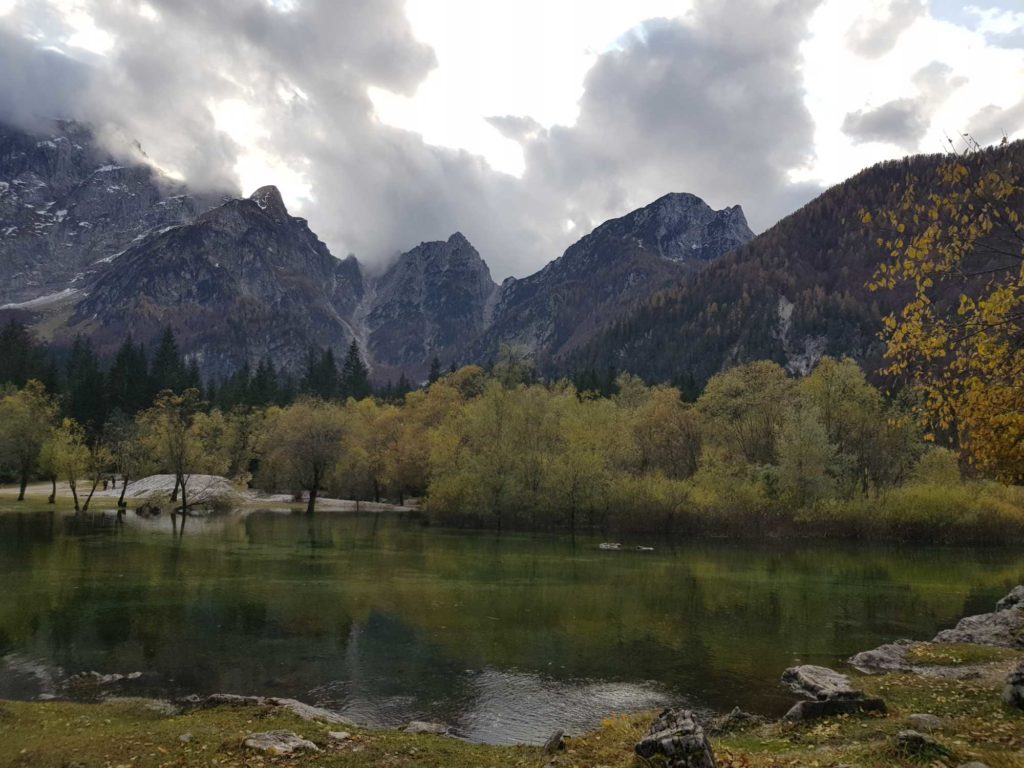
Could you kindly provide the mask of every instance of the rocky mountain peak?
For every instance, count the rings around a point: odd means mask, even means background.
[[[266,185],[256,190],[249,198],[270,216],[276,219],[287,219],[289,215],[280,192],[276,186],[272,185]]]

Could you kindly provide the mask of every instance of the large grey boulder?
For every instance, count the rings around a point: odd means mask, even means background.
[[[782,676],[782,682],[797,694],[804,696],[809,700],[796,703],[783,718],[792,721],[800,721],[839,715],[873,712],[885,714],[887,705],[880,699],[866,697],[864,693],[853,688],[848,677],[828,668],[812,665],[802,665],[786,669]]]
[[[645,760],[661,757],[666,768],[715,768],[716,764],[711,747],[700,724],[692,711],[665,709],[651,725],[645,737],[635,745],[635,753]]]
[[[960,620],[954,628],[941,631],[934,637],[934,642],[947,643],[963,643],[1015,648],[1024,648],[1024,585],[1019,585],[997,603],[995,612],[966,617]]]
[[[1002,696],[1004,703],[1020,709],[1024,709],[1024,662],[1021,662],[1015,670],[1008,675]]]
[[[300,751],[319,751],[318,747],[312,742],[290,731],[273,731],[249,734],[244,740],[243,745],[248,748],[276,756],[290,755]]]

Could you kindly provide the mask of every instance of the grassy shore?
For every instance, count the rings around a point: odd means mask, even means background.
[[[224,707],[168,716],[140,700],[114,700],[98,704],[5,702],[0,705],[0,765],[62,768],[243,766],[390,767],[483,768],[505,766],[541,767],[553,760],[534,747],[504,747],[470,744],[448,737],[406,734],[395,730],[350,729],[353,738],[339,743],[327,735],[337,727],[304,721],[279,709],[256,707]],[[711,739],[720,766],[727,768],[780,768],[794,766],[957,766],[975,759],[992,768],[1024,767],[1024,713],[1002,705],[999,692],[1007,673],[1024,653],[957,646],[955,653],[935,655],[935,663],[949,666],[986,660],[978,678],[959,680],[901,674],[855,677],[855,685],[871,695],[881,696],[889,703],[889,716],[842,716],[805,724],[775,723]],[[608,719],[595,733],[567,740],[567,749],[556,756],[553,763],[564,768],[622,768],[639,765],[631,750],[653,718],[653,712]],[[288,729],[314,742],[321,750],[280,757],[263,756],[242,746],[248,733]],[[909,727],[908,715],[925,712],[942,718],[943,726],[932,735],[938,745],[919,755],[902,754],[895,745],[894,734]]]

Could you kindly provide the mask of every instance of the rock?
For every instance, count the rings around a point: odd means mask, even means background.
[[[1024,648],[1024,585],[1019,585],[997,603],[995,612],[966,617],[960,620],[954,628],[941,631],[935,637],[933,642],[950,643],[962,643],[1017,648]]]
[[[679,710],[665,709],[651,725],[645,737],[635,745],[635,753],[645,760],[650,760],[658,756],[662,757],[666,768],[714,768],[716,764],[712,750],[703,730],[694,713],[688,710]]]
[[[135,697],[107,696],[102,700],[107,703],[118,704],[134,708],[148,712],[153,712],[170,717],[181,713],[180,707],[171,702],[166,700],[143,697]]]
[[[293,754],[298,751],[319,751],[318,747],[312,742],[305,739],[290,731],[278,730],[251,734],[244,739],[243,744],[247,748],[271,754],[276,756]]]
[[[198,704],[199,708],[211,708],[221,706],[266,706],[283,708],[304,720],[351,726],[355,724],[351,720],[329,710],[309,705],[296,700],[287,698],[252,696],[243,696],[232,694],[212,694]]]
[[[853,689],[847,676],[828,668],[812,665],[803,665],[789,668],[782,674],[782,682],[790,687],[796,693],[817,701],[841,699],[854,699],[863,697],[862,693]]]
[[[1024,661],[1017,668],[1008,675],[1002,695],[1003,702],[1009,706],[1015,707],[1019,709],[1024,709]]]
[[[947,751],[934,739],[917,731],[908,729],[898,732],[894,739],[896,750],[904,756],[918,756],[930,752],[943,753]]]
[[[449,729],[447,725],[440,723],[421,721],[410,721],[403,730],[407,733],[418,734],[425,734],[446,735]]]
[[[347,741],[351,739],[351,734],[346,731],[329,731],[327,735],[331,740],[339,742],[343,742]]]
[[[812,665],[804,665],[787,669],[782,676],[782,681],[798,694],[805,696],[812,700],[797,703],[785,714],[784,719],[792,721],[800,721],[830,716],[871,712],[886,713],[886,704],[880,699],[868,699],[863,693],[852,688],[848,677],[831,669]]]
[[[192,741],[194,737],[189,731],[180,735],[178,741],[184,744]]]
[[[543,746],[542,751],[544,755],[551,755],[560,750],[565,750],[564,733],[563,729],[558,729],[547,739]]]
[[[1015,587],[1005,596],[996,603],[996,611],[1007,610],[1014,607],[1024,606],[1024,584]]]
[[[943,720],[932,714],[916,713],[908,716],[907,720],[912,727],[918,731],[926,732],[926,733],[938,730],[943,727]]]
[[[841,715],[869,713],[885,714],[887,710],[885,703],[882,699],[874,698],[863,698],[859,699],[829,699],[818,701],[802,701],[797,703],[783,716],[786,721],[803,721]]]
[[[716,736],[736,732],[763,725],[769,722],[769,718],[746,712],[737,707],[728,714],[714,718],[706,729],[707,733],[712,736]]]
[[[908,672],[914,669],[913,665],[906,661],[906,652],[918,644],[908,640],[899,640],[893,643],[885,644],[874,649],[858,653],[851,657],[848,661],[854,668],[863,673],[888,672]]]

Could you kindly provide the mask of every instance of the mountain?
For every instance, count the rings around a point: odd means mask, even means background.
[[[501,344],[516,345],[530,350],[546,368],[560,368],[560,362],[617,318],[658,291],[676,283],[754,237],[739,206],[716,211],[695,195],[672,193],[622,217],[606,222],[571,246],[558,258],[530,277],[505,280],[497,297],[491,323],[480,339],[470,346],[470,358],[493,358]]]
[[[102,261],[125,249],[136,239],[158,228],[185,223],[214,204],[216,196],[190,194],[184,186],[163,176],[144,163],[119,161],[102,148],[89,127],[72,121],[54,121],[50,134],[38,137],[0,124],[0,262],[3,278],[0,282],[0,305],[24,302],[78,289],[86,274]]]
[[[483,258],[461,233],[413,247],[380,272],[365,271],[354,256],[338,261],[302,220],[289,214],[276,188],[264,187],[249,198],[198,196],[152,169],[141,154],[119,162],[103,149],[88,126],[61,121],[48,136],[37,137],[0,128],[0,318],[27,320],[40,334],[62,346],[78,335],[90,336],[101,353],[112,352],[130,332],[138,341],[149,342],[170,325],[187,357],[196,361],[205,376],[222,376],[266,358],[294,373],[303,367],[310,347],[331,348],[340,359],[353,338],[359,341],[376,378],[424,377],[435,355],[445,364],[492,360],[503,343],[527,347],[549,373],[564,370],[565,361],[620,318],[659,291],[689,278],[753,237],[739,206],[716,211],[692,194],[672,194],[596,228],[536,274],[496,285]]]
[[[861,211],[897,207],[908,184],[915,178],[924,189],[936,186],[936,172],[948,155],[924,155],[880,163],[835,186],[758,237],[652,298],[617,320],[565,361],[566,368],[605,370],[610,365],[654,380],[690,382],[699,387],[712,375],[732,363],[771,358],[798,374],[808,372],[822,355],[853,356],[873,370],[880,362],[883,346],[878,336],[882,317],[904,305],[907,295],[892,291],[870,292],[866,286],[884,253],[875,241],[884,234],[876,224],[864,225]],[[1009,164],[1019,169],[1024,167],[1024,142],[1016,142],[973,156],[972,162]]]
[[[423,243],[404,254],[379,277],[367,281],[364,317],[357,317],[357,323],[365,327],[366,347],[375,364],[420,375],[425,374],[434,355],[449,361],[468,338],[474,338],[484,330],[489,319],[492,301],[498,289],[486,264],[475,249],[461,233],[455,233],[445,241]]]
[[[69,337],[79,333],[91,337],[102,352],[112,350],[130,332],[140,339],[154,338],[166,326],[173,328],[180,345],[207,375],[228,375],[243,364],[270,358],[280,367],[299,371],[311,345],[332,348],[340,358],[355,334],[350,321],[363,295],[362,274],[354,257],[339,262],[309,228],[304,219],[289,216],[278,190],[271,186],[261,188],[248,199],[233,199],[199,216],[194,222],[153,231],[89,278],[62,335]]]

